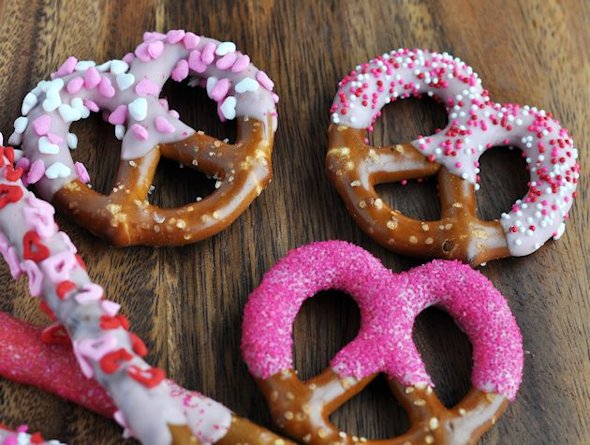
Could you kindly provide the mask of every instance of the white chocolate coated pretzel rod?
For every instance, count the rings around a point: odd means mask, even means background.
[[[31,295],[42,298],[49,312],[53,313],[57,321],[64,326],[72,340],[74,351],[82,371],[88,377],[94,377],[107,391],[119,409],[114,418],[126,428],[126,433],[139,439],[143,444],[191,443],[177,439],[176,435],[186,438],[192,435],[189,426],[191,420],[179,397],[174,397],[163,371],[149,366],[142,358],[147,352],[145,345],[137,336],[127,330],[126,320],[118,315],[119,305],[104,298],[102,288],[91,281],[81,260],[67,235],[59,230],[53,218],[54,209],[47,203],[38,199],[24,187],[20,179],[21,170],[13,169],[14,153],[13,148],[1,148],[0,160],[0,249],[9,265],[13,276],[28,275]],[[204,443],[213,443],[225,434],[232,418],[230,410],[211,400],[211,409],[201,414],[216,416],[215,423],[201,422],[205,417],[198,419],[201,430],[195,432]]]

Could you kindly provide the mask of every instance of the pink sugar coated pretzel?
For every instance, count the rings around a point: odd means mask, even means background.
[[[426,94],[439,100],[445,105],[449,118],[448,126],[429,136],[422,136],[410,143],[430,161],[441,164],[451,173],[458,176],[479,188],[480,157],[486,150],[498,145],[511,145],[521,149],[531,175],[526,196],[516,201],[510,212],[502,214],[501,223],[504,229],[510,254],[514,256],[528,255],[539,248],[550,238],[559,238],[564,230],[564,222],[573,203],[579,175],[578,153],[568,132],[548,113],[535,107],[496,103],[491,100],[480,79],[470,66],[449,54],[417,49],[400,49],[386,53],[358,66],[339,83],[339,89],[331,108],[332,122],[341,126],[371,131],[376,120],[381,114],[382,106],[397,100]]]
[[[292,251],[268,272],[260,285],[250,296],[244,314],[242,349],[245,361],[254,377],[265,379],[292,368],[292,325],[301,306],[306,299],[323,290],[336,289],[348,293],[358,303],[361,314],[361,326],[357,337],[336,354],[330,365],[342,378],[350,377],[360,380],[379,371],[405,385],[434,385],[412,340],[412,330],[416,316],[429,306],[439,306],[451,315],[471,340],[473,347],[473,362],[472,381],[474,386],[484,391],[498,393],[513,401],[520,384],[523,364],[522,338],[515,320],[504,298],[482,274],[457,261],[437,260],[409,271],[397,274],[387,269],[373,256],[359,247],[339,240],[309,244]]]
[[[202,439],[202,443],[212,443],[225,435],[232,420],[231,411],[210,399],[194,413],[183,402],[187,397],[177,395],[183,391],[165,379],[164,371],[149,366],[142,358],[147,354],[147,348],[137,336],[129,331],[126,318],[118,314],[119,305],[104,298],[102,288],[91,282],[84,265],[67,235],[59,230],[53,218],[54,209],[48,204],[39,200],[24,187],[20,179],[23,170],[14,169],[15,153],[11,147],[0,147],[0,251],[5,257],[15,278],[24,273],[28,274],[31,294],[41,297],[46,311],[58,322],[52,329],[63,327],[72,341],[74,355],[84,375],[88,378],[93,377],[103,386],[119,409],[112,416],[125,427],[125,435],[137,437],[143,444],[163,445],[172,442],[172,429],[196,427],[192,433]],[[1,367],[4,375],[13,376],[19,381],[25,381],[43,370],[47,362],[40,363],[41,369],[9,369],[21,358],[18,350],[12,350],[10,344],[2,351],[2,355],[8,354]],[[41,385],[53,385],[57,393],[65,397],[83,399],[85,393],[75,394],[62,381],[50,382],[46,381]],[[37,347],[27,351],[30,359],[33,352],[38,353],[40,361],[46,357],[48,352]],[[87,404],[102,403],[104,396],[100,396]],[[214,424],[206,423],[210,418],[215,418]],[[91,393],[97,391],[90,386]]]
[[[69,150],[77,148],[78,140],[75,134],[69,132],[71,123],[87,118],[91,112],[105,111],[106,120],[115,126],[115,134],[122,142],[122,160],[133,160],[144,156],[159,144],[183,140],[196,131],[181,121],[177,112],[170,109],[166,100],[159,98],[163,85],[170,77],[178,83],[191,76],[191,85],[204,83],[209,97],[216,101],[220,120],[230,120],[240,117],[257,119],[264,124],[266,133],[275,133],[277,122],[276,103],[279,97],[272,92],[273,84],[265,73],[250,63],[250,58],[236,49],[233,42],[221,42],[181,30],[172,30],[167,33],[146,32],[142,43],[122,60],[112,60],[99,65],[92,61],[79,61],[74,57],[68,58],[49,81],[42,81],[23,99],[22,114],[14,123],[14,131],[8,142],[14,145],[21,144],[30,166],[26,179],[28,183],[36,183],[41,197],[49,199],[66,184],[77,178],[86,183],[90,179],[83,165],[73,163]]]
[[[265,275],[260,285],[250,296],[244,314],[242,350],[245,361],[266,398],[276,425],[289,435],[304,443],[315,445],[352,445],[361,442],[371,445],[396,445],[413,443],[474,444],[483,433],[493,426],[515,396],[521,381],[523,362],[522,338],[515,320],[504,298],[484,276],[458,261],[437,260],[398,275],[385,268],[377,259],[361,248],[342,241],[329,241],[310,244],[293,250]],[[342,349],[330,362],[330,368],[302,383],[293,367],[292,352],[292,325],[303,302],[318,292],[333,289],[346,292],[358,303],[361,315],[361,326],[356,338]],[[469,337],[473,346],[472,388],[456,406],[446,409],[433,391],[433,383],[413,342],[412,331],[415,319],[420,312],[432,305],[439,306],[448,312]],[[330,422],[330,415],[381,373],[386,375],[387,383],[408,413],[410,427],[402,436],[376,441],[349,435]]]

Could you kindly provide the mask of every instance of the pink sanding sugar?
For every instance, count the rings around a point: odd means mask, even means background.
[[[467,334],[473,345],[473,361],[472,384],[480,390],[501,394],[513,400],[520,384],[523,364],[522,336],[505,299],[486,277],[460,262],[437,260],[398,275],[387,269],[373,256],[361,248],[342,241],[328,241],[310,244],[293,250],[267,273],[259,286],[251,295],[245,309],[243,329],[242,349],[245,360],[253,376],[265,379],[284,370],[292,369],[292,325],[303,302],[322,290],[333,289],[347,292],[359,305],[362,320],[358,336],[333,358],[330,365],[342,377],[362,378],[381,371],[404,385],[433,384],[412,338],[412,330],[416,316],[427,307],[435,305],[447,311]]]

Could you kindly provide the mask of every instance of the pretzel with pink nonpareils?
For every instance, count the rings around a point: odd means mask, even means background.
[[[238,217],[261,192],[271,179],[271,155],[277,120],[275,104],[279,97],[272,92],[274,84],[265,73],[251,64],[248,56],[239,52],[233,42],[221,42],[180,30],[171,30],[167,34],[145,33],[143,43],[121,60],[112,60],[98,66],[93,62],[68,58],[49,81],[42,81],[23,99],[22,115],[15,122],[10,144],[21,144],[27,158],[22,165],[28,168],[26,182],[35,183],[40,194],[90,231],[120,246],[139,244],[156,245],[175,245],[191,243],[213,235],[226,227]],[[73,163],[69,150],[78,147],[78,138],[69,131],[70,124],[102,110],[107,121],[115,126],[115,134],[122,142],[121,161],[113,191],[106,197],[86,186],[89,177],[82,163]],[[164,83],[170,78],[179,83],[191,75],[190,85],[198,84],[206,87],[209,97],[217,102],[219,117],[223,120],[237,118],[238,136],[236,144],[229,144],[194,130],[181,121],[177,112],[169,109],[167,100],[159,98]],[[147,197],[161,155],[172,159],[217,179],[215,192],[203,200],[177,208],[160,208],[149,204]]]
[[[559,238],[564,230],[564,222],[572,205],[579,176],[578,154],[568,133],[550,114],[534,107],[494,103],[473,69],[460,60],[449,55],[421,50],[401,49],[387,53],[359,66],[342,80],[332,106],[332,123],[329,130],[329,150],[326,160],[327,173],[349,210],[363,230],[382,245],[394,251],[415,256],[460,259],[476,265],[498,258],[529,255],[551,238]],[[479,186],[479,158],[486,150],[499,145],[515,146],[521,149],[530,173],[529,189],[525,197],[516,201],[510,212],[502,214],[501,220],[483,221],[477,217],[475,192]],[[419,137],[416,141],[385,147],[373,147],[366,144],[365,136],[381,113],[382,107],[393,101],[425,94],[434,97],[445,105],[449,118],[448,126],[432,135]],[[434,221],[421,221],[410,218],[387,206],[375,191],[376,184],[428,177],[437,174],[441,204],[441,219]]]
[[[393,273],[367,252],[346,242],[331,241],[311,244],[292,251],[266,274],[260,286],[251,294],[244,313],[242,348],[246,363],[266,397],[277,425],[295,439],[312,444],[354,444],[360,439],[338,430],[329,420],[329,415],[363,388],[381,372],[387,376],[389,385],[409,413],[411,427],[404,435],[389,440],[361,442],[397,445],[407,443],[473,443],[492,426],[516,395],[521,379],[523,362],[521,333],[504,298],[483,275],[456,261],[439,260],[399,274]],[[292,354],[292,325],[303,302],[319,291],[335,288],[350,294],[360,307],[361,326],[357,337],[337,354],[325,372],[305,382],[300,381],[293,369]],[[432,390],[433,385],[412,338],[413,321],[421,311],[434,304],[451,314],[473,343],[472,390],[452,409],[445,408]]]
[[[148,351],[142,340],[130,331],[127,319],[118,313],[120,305],[104,298],[103,289],[89,279],[84,264],[67,235],[59,231],[53,217],[54,209],[50,204],[37,198],[23,186],[20,176],[22,171],[13,167],[15,152],[11,147],[0,147],[0,252],[6,260],[15,279],[24,274],[28,276],[30,294],[42,298],[41,307],[56,323],[41,333],[4,315],[0,316],[3,346],[0,350],[0,375],[22,383],[33,384],[107,415],[112,415],[125,429],[125,433],[148,445],[232,443],[243,439],[256,443],[273,443],[279,437],[235,415],[222,405],[199,394],[182,389],[166,378],[163,370],[149,366],[143,359]],[[93,378],[105,389],[108,396],[94,383],[83,378]],[[67,343],[69,350],[64,353],[64,346],[55,343]]]

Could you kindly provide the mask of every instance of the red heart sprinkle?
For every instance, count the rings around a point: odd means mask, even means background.
[[[148,353],[148,351],[147,347],[143,341],[135,334],[131,332],[130,331],[129,335],[132,346],[133,351],[138,355],[141,357],[145,357]]]
[[[6,167],[5,174],[5,178],[10,181],[16,181],[21,178],[24,171],[22,167],[18,167],[15,169],[12,164],[8,164]]]
[[[5,184],[0,184],[0,209],[4,208],[8,203],[14,203],[21,199],[23,195],[23,192],[21,187]]]
[[[12,165],[14,162],[14,148],[12,147],[5,147],[4,150],[4,155],[10,162]]]
[[[59,283],[56,288],[56,292],[58,296],[61,300],[65,299],[68,293],[76,289],[76,284],[71,281],[67,280]]]
[[[120,369],[121,363],[129,361],[133,359],[133,357],[126,349],[122,348],[121,349],[108,353],[102,357],[99,363],[102,370],[104,372],[107,374],[112,374]]]
[[[30,440],[32,444],[42,444],[46,441],[45,440],[41,434],[42,433],[36,432],[38,433],[34,433],[31,437]]]
[[[40,339],[45,343],[54,345],[57,344],[70,345],[71,341],[69,336],[63,325],[59,324],[53,324],[47,328],[42,331]]]
[[[142,384],[149,389],[155,387],[164,380],[165,374],[163,370],[156,368],[142,369],[135,365],[130,365],[127,371],[129,376],[135,380]]]
[[[130,324],[128,319],[126,316],[119,314],[120,315],[116,315],[115,317],[120,323],[124,330],[129,330],[130,326]]]
[[[36,262],[42,261],[49,257],[50,253],[49,249],[42,243],[41,243],[39,235],[34,231],[31,230],[24,235],[23,242],[23,246],[24,250],[23,257],[26,260],[32,260]]]

